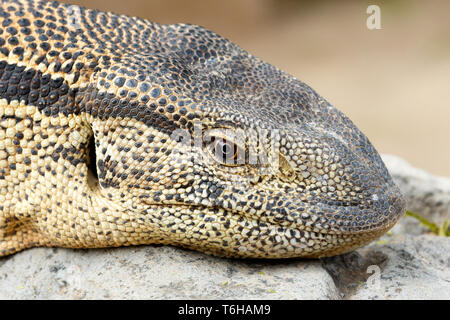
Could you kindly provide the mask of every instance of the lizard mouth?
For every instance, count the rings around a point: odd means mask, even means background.
[[[179,245],[189,248],[195,248],[193,242],[200,243],[204,252],[226,257],[279,258],[292,258],[300,256],[314,258],[344,253],[362,246],[384,234],[385,230],[379,229],[349,233],[323,229],[318,229],[317,225],[310,225],[294,223],[281,225],[273,221],[267,222],[236,210],[232,210],[195,204],[191,205],[181,204],[168,205],[148,204],[150,210],[156,207],[162,216],[167,212],[178,217],[176,221],[172,219],[162,219],[157,223],[165,239],[171,239],[163,243]],[[181,235],[177,238],[172,234],[180,234],[177,230],[181,230]]]
[[[151,208],[184,208],[204,213],[201,216],[214,215],[219,211],[224,212],[239,219],[243,219],[256,222],[261,225],[269,225],[283,229],[294,229],[320,233],[325,235],[348,234],[362,234],[366,232],[373,233],[383,233],[390,229],[400,218],[403,214],[406,206],[405,201],[397,190],[394,190],[387,195],[373,195],[371,204],[363,206],[361,202],[346,203],[332,202],[318,199],[308,210],[304,210],[304,207],[298,207],[298,210],[287,211],[280,208],[282,210],[260,210],[256,213],[252,213],[248,210],[239,210],[218,205],[212,204],[184,203],[157,203],[153,202],[148,199],[143,199],[144,203]],[[283,215],[277,214],[284,211]]]

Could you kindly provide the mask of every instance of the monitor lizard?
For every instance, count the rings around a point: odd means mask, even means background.
[[[6,256],[30,247],[94,248],[149,244],[169,244],[224,257],[258,258],[321,257],[340,254],[365,245],[391,228],[405,212],[405,201],[374,147],[352,121],[304,83],[250,54],[232,42],[199,26],[187,24],[163,25],[142,19],[53,2],[28,0],[3,0],[0,9],[0,256]]]

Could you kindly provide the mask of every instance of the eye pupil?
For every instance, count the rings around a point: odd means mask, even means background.
[[[226,140],[222,138],[216,138],[214,142],[214,148],[213,152],[220,162],[226,163],[229,164],[235,164],[238,154],[238,149],[236,145],[232,142]]]
[[[222,150],[223,154],[225,154],[226,155],[230,153],[232,146],[231,148],[230,144],[222,142]]]

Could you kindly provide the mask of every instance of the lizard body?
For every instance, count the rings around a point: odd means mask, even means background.
[[[185,24],[163,25],[136,18],[47,1],[15,0],[0,3],[0,257],[36,246],[88,248],[161,243],[181,246],[219,256],[268,258],[319,257],[343,253],[366,244],[390,229],[404,212],[405,203],[374,147],[349,119],[305,84],[248,53],[229,41],[199,26]]]

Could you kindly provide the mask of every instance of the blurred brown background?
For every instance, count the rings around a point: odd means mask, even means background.
[[[329,101],[350,117],[369,138],[380,153],[389,153],[401,156],[414,165],[436,174],[450,176],[450,1],[443,0],[423,1],[416,0],[360,1],[242,0],[63,0],[70,3],[98,9],[137,16],[161,23],[174,23],[183,22],[201,25],[228,38],[253,54],[279,67],[310,85]],[[378,4],[381,9],[381,30],[367,30],[366,25],[366,9],[369,4]]]

